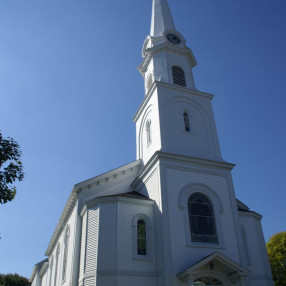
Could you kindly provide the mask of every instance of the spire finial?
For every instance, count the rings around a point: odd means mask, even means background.
[[[153,0],[152,17],[151,24],[151,28],[150,35],[156,37],[162,35],[163,32],[169,29],[171,29],[175,30],[175,26],[173,20],[167,0]]]

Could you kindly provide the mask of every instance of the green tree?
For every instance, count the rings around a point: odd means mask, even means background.
[[[281,286],[286,285],[286,232],[281,232],[272,236],[266,245],[267,251],[269,258],[270,263],[274,282],[276,286]]]
[[[14,139],[9,137],[5,140],[2,135],[0,130],[0,204],[4,204],[14,199],[16,194],[16,187],[12,185],[16,180],[22,181],[24,177],[23,168],[22,164],[20,160],[21,156],[21,152],[20,148],[18,144]]]
[[[15,273],[16,274],[0,274],[0,286],[30,286],[31,284],[28,279]]]

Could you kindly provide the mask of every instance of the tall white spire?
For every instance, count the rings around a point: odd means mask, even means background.
[[[163,32],[169,29],[171,29],[175,30],[175,27],[173,19],[170,10],[167,0],[153,0],[152,17],[151,24],[151,28],[150,35],[156,37],[162,35]]]

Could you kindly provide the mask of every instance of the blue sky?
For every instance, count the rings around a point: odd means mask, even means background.
[[[29,278],[35,263],[43,259],[46,248],[72,188],[74,184],[135,160],[135,127],[132,118],[144,96],[144,83],[136,67],[141,63],[141,51],[144,39],[149,33],[151,14],[151,1],[111,0],[51,0],[47,1],[29,0],[0,0],[0,128],[4,137],[10,136],[17,140],[23,152],[23,162],[26,175],[24,181],[18,184],[18,193],[14,201],[0,207],[0,273],[16,272]],[[213,105],[222,153],[225,160],[237,164],[233,171],[234,185],[237,197],[252,209],[263,215],[262,222],[266,241],[274,233],[285,230],[286,202],[285,172],[286,108],[285,92],[286,70],[286,1],[280,0],[169,0],[176,27],[185,37],[197,60],[198,66],[194,68],[195,84],[199,90],[215,94]]]

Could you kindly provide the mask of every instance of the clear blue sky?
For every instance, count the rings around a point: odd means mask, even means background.
[[[29,0],[0,0],[0,127],[4,137],[11,136],[17,140],[23,152],[23,162],[26,175],[24,181],[18,184],[18,194],[14,201],[0,207],[0,273],[16,272],[29,278],[34,264],[43,259],[46,248],[72,188],[74,184],[135,160],[135,127],[132,118],[144,96],[143,81],[136,67],[141,63],[141,50],[144,39],[149,33],[151,13],[151,1],[117,0],[51,0],[47,1]],[[213,105],[223,158],[237,165],[233,171],[234,184],[237,197],[251,208],[264,216],[262,222],[266,241],[275,233],[286,229],[286,186],[285,182],[286,140],[285,86],[286,78],[286,0],[169,0],[176,27],[184,35],[198,62],[194,70],[195,82],[198,89],[215,94]]]

